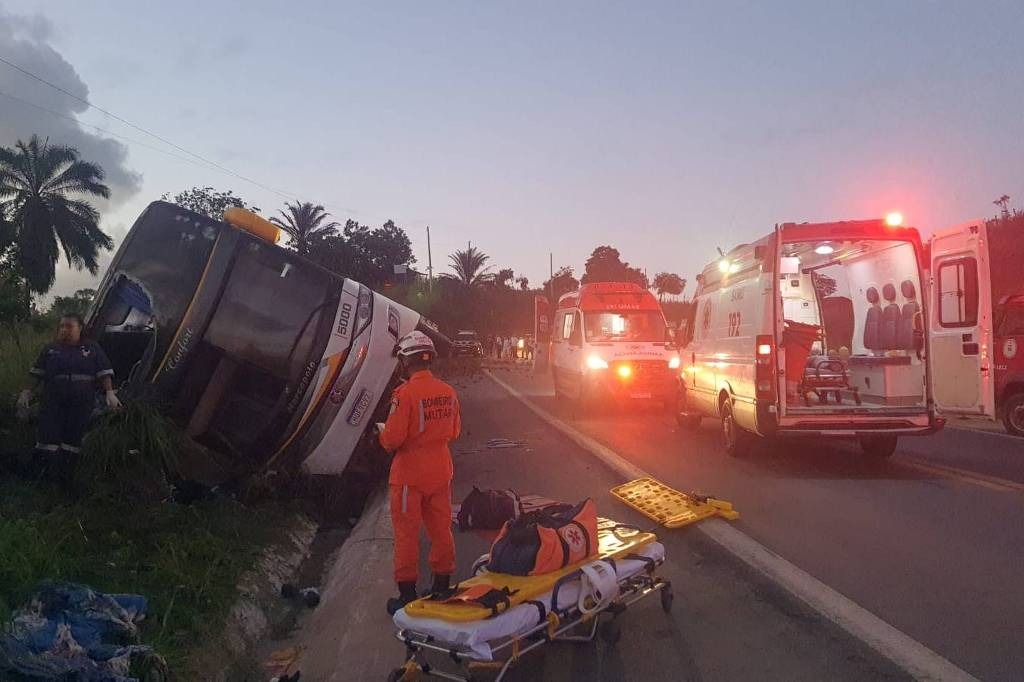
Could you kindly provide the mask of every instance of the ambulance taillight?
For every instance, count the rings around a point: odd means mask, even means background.
[[[775,396],[775,358],[774,343],[771,335],[757,335],[755,339],[755,390],[756,398],[760,399],[773,400]]]

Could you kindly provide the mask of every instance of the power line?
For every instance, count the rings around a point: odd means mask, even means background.
[[[250,178],[177,144],[161,136],[85,99],[1,56],[0,62],[17,71],[103,114],[190,156],[215,169],[286,199],[302,201],[297,194],[272,187]],[[101,132],[196,165],[201,167],[192,160],[102,128],[81,122],[76,118],[68,116],[6,93],[0,93],[8,97],[61,118],[67,119]],[[323,204],[327,208],[357,216],[374,217],[381,219],[390,219],[387,216],[367,213],[350,208],[331,204]],[[411,221],[426,223],[431,221],[425,220]]]
[[[163,137],[129,121],[107,110],[24,68],[0,56],[0,62],[35,80],[44,84],[84,104],[88,107],[96,110],[126,125],[155,139],[237,178],[283,197],[297,200],[297,198],[289,193],[270,187],[236,172],[185,148]]]
[[[131,144],[139,145],[146,148],[207,170],[211,169],[206,166],[202,165],[191,158],[185,157],[149,144],[79,120],[72,116],[61,113],[0,90],[0,95],[25,105],[77,124],[120,139]]]

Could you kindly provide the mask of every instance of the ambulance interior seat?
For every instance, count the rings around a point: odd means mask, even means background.
[[[869,287],[866,292],[867,299],[870,304],[866,314],[864,331],[863,336],[863,346],[870,351],[883,349],[880,343],[880,336],[882,320],[882,309],[879,304],[880,299],[878,291],[875,287]]]
[[[902,314],[900,307],[896,302],[896,287],[891,283],[887,283],[883,286],[882,295],[887,303],[882,310],[881,323],[879,335],[879,349],[884,351],[893,350],[901,347],[898,343],[898,337]]]
[[[914,350],[915,346],[914,339],[914,321],[916,316],[921,310],[920,305],[916,298],[916,288],[913,282],[905,279],[901,284],[901,292],[906,301],[902,307],[898,338],[898,348],[906,350]]]

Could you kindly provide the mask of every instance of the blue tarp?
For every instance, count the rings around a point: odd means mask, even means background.
[[[138,678],[130,676],[130,671],[143,667],[150,669],[149,680],[162,679],[166,668],[149,647],[138,645],[139,635],[137,623],[144,617],[147,605],[146,598],[136,595],[107,595],[78,584],[47,582],[42,584],[26,606],[15,613],[9,626],[0,637],[0,679],[20,681],[101,682],[135,682]]]

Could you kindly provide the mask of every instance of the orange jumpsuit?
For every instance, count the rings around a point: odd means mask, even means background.
[[[412,374],[407,382],[396,388],[393,394],[390,414],[380,435],[380,443],[387,452],[396,451],[389,475],[390,507],[395,536],[394,561],[395,582],[415,582],[418,576],[420,527],[425,526],[430,543],[429,563],[434,575],[452,575],[455,569],[455,550],[452,532],[451,483],[453,468],[448,442],[458,437],[461,429],[460,407],[455,390],[448,384],[434,377],[429,370],[421,370]]]

